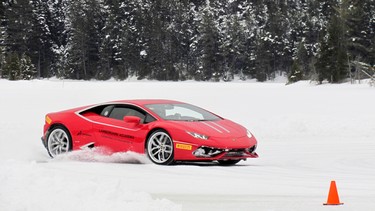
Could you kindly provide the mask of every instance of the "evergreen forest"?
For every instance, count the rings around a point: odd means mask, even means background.
[[[339,83],[346,79],[351,71],[353,61],[373,67],[375,62],[375,0],[1,0],[0,7],[0,78],[12,80],[25,80],[55,77],[67,79],[100,80],[114,79],[123,80],[132,77],[143,79],[180,81],[185,80],[210,81],[232,81],[236,76],[244,80],[253,79],[260,81],[272,80],[277,74],[286,73],[290,82],[305,80],[327,81],[331,83]]]

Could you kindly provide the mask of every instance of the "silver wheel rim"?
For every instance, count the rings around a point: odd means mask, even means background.
[[[51,156],[54,157],[60,154],[65,153],[69,151],[69,139],[67,134],[64,130],[60,129],[54,129],[51,133],[48,138],[48,149],[50,153]]]
[[[170,159],[173,153],[173,143],[169,135],[168,135],[164,132],[158,132],[156,133],[155,133],[149,138],[147,150],[149,157],[156,163],[164,163]]]

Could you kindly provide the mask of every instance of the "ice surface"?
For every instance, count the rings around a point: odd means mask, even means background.
[[[286,86],[282,83],[248,83],[239,81],[230,83],[164,82],[118,82],[114,81],[98,82],[43,80],[12,82],[0,79],[0,210],[184,210],[375,210],[375,89],[367,84],[325,84],[317,86],[305,81]],[[145,156],[129,152],[107,155],[100,150],[75,152],[51,160],[40,141],[45,113],[85,105],[121,99],[136,99],[140,98],[162,98],[179,100],[198,105],[246,126],[258,139],[258,159],[250,159],[232,167],[221,167],[212,163],[192,164],[187,163],[171,166],[159,166],[151,163]],[[323,205],[326,201],[331,179],[336,181],[342,206],[328,207]]]

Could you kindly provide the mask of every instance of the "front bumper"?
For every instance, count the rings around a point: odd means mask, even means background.
[[[257,158],[258,156],[259,155],[255,152],[256,146],[255,144],[254,146],[249,148],[231,149],[223,149],[204,146],[202,146],[193,151],[193,155],[197,158],[199,159],[216,160],[225,160],[240,159],[253,158]]]

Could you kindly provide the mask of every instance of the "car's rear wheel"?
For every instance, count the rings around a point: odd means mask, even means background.
[[[72,141],[71,140],[71,136],[69,132],[65,127],[61,126],[56,126],[49,131],[47,135],[47,150],[49,154],[52,158],[56,157],[56,156],[67,152],[71,150],[71,145]]]
[[[241,161],[239,160],[218,160],[218,162],[220,165],[227,166],[234,165],[238,163],[239,162]]]
[[[170,136],[166,131],[162,130],[155,130],[149,137],[147,141],[146,148],[147,154],[151,161],[157,164],[166,165],[171,164],[174,160],[174,150],[172,138]]]

